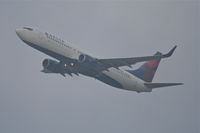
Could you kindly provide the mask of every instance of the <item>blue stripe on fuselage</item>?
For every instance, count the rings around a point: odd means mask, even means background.
[[[104,74],[101,75],[97,77],[94,77],[97,79],[109,85],[117,88],[121,88],[122,90],[123,87],[119,82]]]
[[[25,43],[34,48],[48,55],[57,59],[61,61],[66,60],[71,60],[62,55],[56,53],[47,49],[41,47],[37,45],[27,41],[23,40]]]

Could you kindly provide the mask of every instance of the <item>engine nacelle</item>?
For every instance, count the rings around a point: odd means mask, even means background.
[[[82,54],[78,56],[80,57],[78,58],[79,62],[90,62],[95,61],[95,58],[92,57],[87,55]]]
[[[58,71],[55,69],[57,69],[57,65],[59,65],[59,62],[58,62],[54,60],[48,59],[44,59],[42,63],[43,68],[44,68],[43,72],[47,73],[56,72]]]
[[[42,63],[43,67],[46,68],[50,67],[50,66],[58,64],[59,62],[49,59],[44,59]]]
[[[70,75],[71,77],[73,72],[75,74],[78,75],[79,71],[73,68],[74,67],[74,63],[72,62],[67,64],[64,62],[59,62],[54,60],[48,59],[44,59],[42,63],[44,69],[42,70],[41,71],[41,72],[48,73],[59,73],[65,77],[65,75],[66,73]]]

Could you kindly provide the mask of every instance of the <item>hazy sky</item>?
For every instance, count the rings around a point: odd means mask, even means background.
[[[200,123],[199,84],[200,65],[199,60],[199,5],[198,1],[186,0],[182,1],[164,0],[158,1],[150,0],[119,2],[93,2],[89,1],[85,2],[75,1],[77,2],[51,1],[12,1],[0,0],[0,75],[0,132],[3,133],[72,133],[76,132],[91,133],[183,133],[197,133]],[[25,26],[31,26],[54,34],[72,43],[76,47],[96,57],[102,58],[121,57],[132,57],[137,56],[152,55],[158,50],[165,53],[175,45],[179,45],[171,58],[162,60],[153,82],[184,82],[183,86],[172,87],[156,89],[151,93],[139,93],[127,91],[114,88],[98,81],[84,76],[70,78],[70,77],[65,78],[59,75],[53,74],[44,74],[40,72],[42,68],[41,62],[46,58],[50,57],[29,47],[20,40],[15,33],[15,29]],[[136,64],[133,68],[137,68],[140,64]]]

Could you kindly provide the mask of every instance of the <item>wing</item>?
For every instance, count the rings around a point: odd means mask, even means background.
[[[146,87],[147,86],[149,88],[154,89],[152,88],[157,88],[170,86],[183,85],[183,83],[144,83]]]
[[[157,59],[165,58],[170,57],[173,53],[177,46],[174,46],[167,54],[161,55],[147,56],[141,57],[125,58],[121,58],[105,59],[98,59],[98,60],[102,65],[103,63],[104,68],[107,69],[111,67],[117,68],[123,66],[127,66],[131,67],[131,65],[135,64],[135,63],[147,61]]]

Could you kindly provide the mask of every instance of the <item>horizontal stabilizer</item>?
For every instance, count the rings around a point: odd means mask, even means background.
[[[183,85],[183,83],[145,83],[143,84],[149,88],[153,88],[151,89],[156,88],[165,87],[170,86]]]

